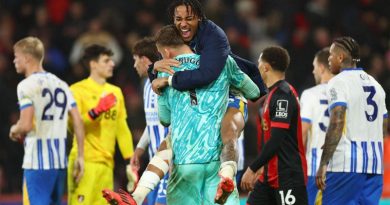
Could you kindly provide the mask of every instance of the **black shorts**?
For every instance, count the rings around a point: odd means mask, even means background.
[[[272,188],[268,185],[257,181],[255,185],[254,189],[250,194],[248,198],[247,205],[307,205],[308,203],[306,187],[305,186],[289,187],[281,187],[277,189]]]

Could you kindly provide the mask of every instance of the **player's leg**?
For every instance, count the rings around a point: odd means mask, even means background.
[[[324,191],[322,191],[322,199],[321,201],[323,205],[334,205],[355,204],[359,204],[358,202],[364,186],[365,184],[365,176],[361,176],[362,174],[353,173],[331,172],[327,172],[326,177],[326,187]]]
[[[206,165],[206,171],[205,176],[204,189],[203,193],[204,197],[203,204],[215,204],[214,199],[220,181],[220,177],[218,175],[218,171],[220,167],[220,162],[211,162],[207,164]],[[239,204],[239,196],[238,191],[235,185],[233,184],[234,185],[229,188],[233,189],[229,192],[231,192],[229,196],[224,204],[227,205],[235,205]]]
[[[273,196],[274,192],[275,191],[265,184],[258,181],[255,184],[254,189],[250,192],[246,205],[256,205],[260,204],[273,205],[277,205],[277,203],[275,197]]]
[[[61,169],[57,171],[57,175],[52,195],[52,204],[55,205],[60,205],[64,193],[66,178],[66,169]]]
[[[167,204],[192,204],[201,205],[203,200],[203,195],[202,190],[204,183],[205,164],[185,164],[183,165],[174,165],[170,176],[169,177],[167,189]]]
[[[375,174],[366,174],[366,179],[365,184],[363,188],[363,194],[360,195],[360,199],[359,200],[360,204],[379,204],[382,193],[383,185],[383,175]]]
[[[140,205],[144,201],[146,197],[151,191],[155,189],[160,181],[165,175],[168,172],[169,168],[170,161],[172,161],[172,150],[170,147],[170,135],[168,135],[160,145],[159,149],[155,155],[150,161],[146,169],[142,175],[139,181],[135,190],[131,195],[122,191],[121,196],[127,200],[134,201],[126,204],[135,204]],[[116,200],[121,198],[118,194],[114,192],[109,189],[103,189],[103,196],[109,202],[115,200],[118,204],[121,202]]]
[[[307,186],[308,202],[309,205],[313,205],[315,204],[315,200],[317,195],[318,189],[316,185],[315,178],[315,176],[308,176]]]
[[[141,204],[144,199],[148,193],[156,188],[161,179],[165,176],[169,169],[169,165],[172,158],[172,150],[168,146],[170,137],[167,137],[161,144],[158,151],[155,155],[150,161],[146,169],[142,175],[135,190],[132,194],[133,197],[137,203],[137,204]]]
[[[106,204],[106,201],[97,194],[104,188],[108,187],[109,189],[113,189],[113,167],[103,163],[89,162],[85,162],[84,168],[84,175],[77,185],[72,176],[73,166],[74,159],[70,157],[68,167],[68,198],[69,204],[91,205],[100,204]]]
[[[53,202],[51,196],[53,192],[58,170],[24,170],[24,174],[23,195],[23,204],[39,205],[50,204]]]
[[[241,179],[245,170],[244,169],[244,158],[245,160],[244,153],[244,131],[242,131],[238,139],[237,140],[237,149],[239,154],[237,155],[239,156],[237,166],[237,173],[235,178],[236,184],[241,184]]]
[[[215,197],[215,202],[221,204],[225,202],[229,194],[226,190],[220,189],[232,183],[237,172],[238,153],[237,146],[237,140],[245,125],[245,121],[247,114],[247,104],[242,99],[239,95],[235,95],[229,94],[229,101],[228,108],[222,121],[221,128],[221,134],[223,145],[221,156],[221,165],[219,173],[221,177],[221,181],[218,187],[217,195]]]
[[[165,205],[167,204],[166,200],[167,194],[167,186],[168,182],[169,174],[166,174],[162,180],[160,182],[158,186],[157,194],[155,202],[156,202],[155,205]]]
[[[153,190],[146,196],[145,201],[141,204],[144,205],[155,205],[155,201],[157,196],[157,191],[159,190],[155,189]]]
[[[166,205],[166,189],[168,181],[168,174],[166,174],[163,179],[161,179],[159,183],[154,190],[153,190],[147,195],[146,199],[143,203],[143,205]]]

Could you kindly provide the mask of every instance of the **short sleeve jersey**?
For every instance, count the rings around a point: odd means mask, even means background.
[[[335,106],[342,106],[346,107],[346,111],[345,126],[342,132],[342,136],[328,165],[328,171],[335,172],[349,172],[358,173],[379,174],[383,174],[383,120],[389,116],[385,105],[385,93],[383,89],[375,79],[360,68],[354,68],[352,69],[345,69],[340,73],[331,79],[328,84],[327,95],[329,102],[329,108],[330,112]]]
[[[18,84],[17,92],[20,111],[30,106],[34,107],[33,130],[28,133],[25,139],[25,153],[23,163],[23,169],[37,169],[41,170],[54,169],[61,169],[67,166],[66,146],[67,128],[68,113],[70,109],[76,105],[72,95],[67,84],[54,75],[48,72],[38,72],[29,76]]]

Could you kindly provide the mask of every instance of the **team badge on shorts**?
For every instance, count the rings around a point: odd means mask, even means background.
[[[80,202],[80,203],[84,201],[84,195],[78,195],[77,200],[78,198],[78,202]]]

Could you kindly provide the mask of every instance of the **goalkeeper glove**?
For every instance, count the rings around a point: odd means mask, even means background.
[[[88,113],[88,114],[94,121],[98,116],[99,118],[100,114],[107,111],[111,108],[116,104],[116,98],[114,94],[112,93],[109,94],[101,98],[100,99],[98,105],[94,108],[91,109]]]
[[[138,172],[137,172],[135,167],[134,167],[129,164],[129,165],[126,166],[126,173],[128,180],[127,189],[130,193],[133,192],[137,184],[139,179]]]

